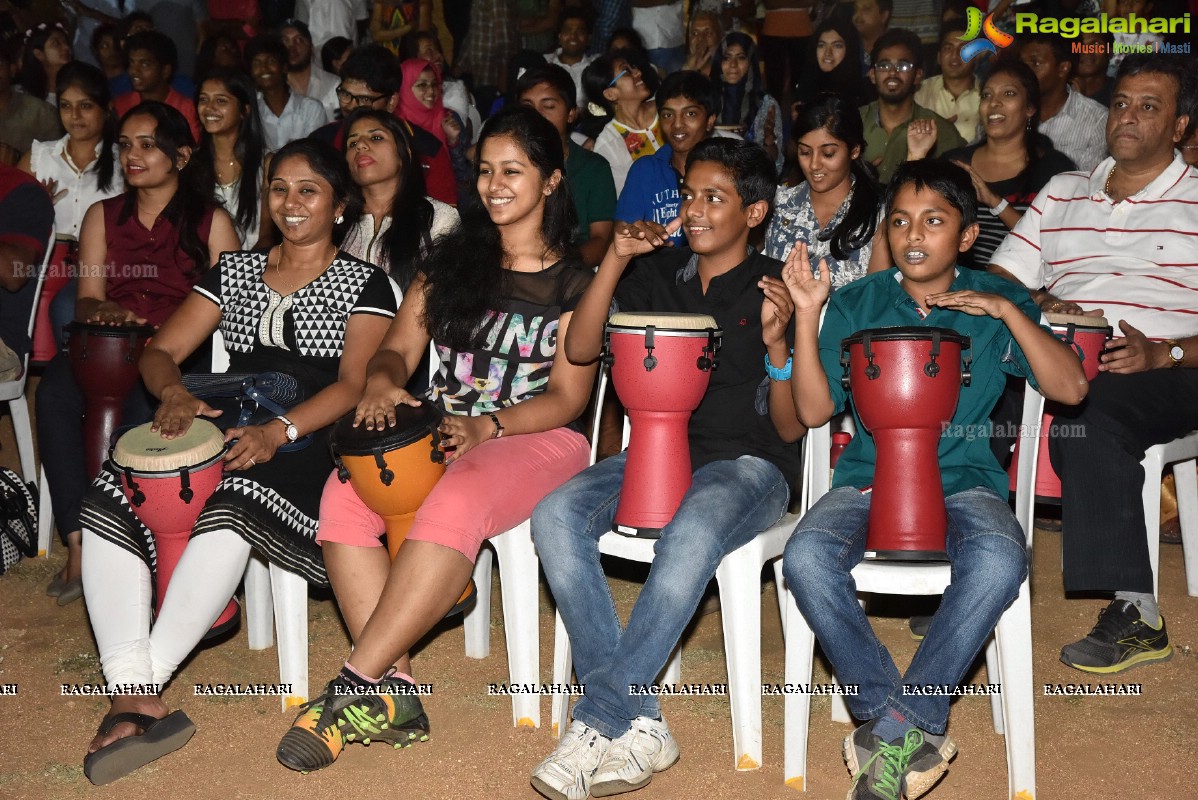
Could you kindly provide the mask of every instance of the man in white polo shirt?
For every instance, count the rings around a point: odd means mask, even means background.
[[[1122,333],[1101,356],[1100,370],[1083,405],[1057,417],[1070,436],[1050,434],[1050,459],[1062,479],[1062,521],[1065,591],[1114,593],[1115,598],[1102,612],[1090,635],[1061,649],[1061,661],[1082,671],[1107,674],[1170,658],[1173,652],[1154,595],[1141,496],[1144,475],[1139,463],[1147,448],[1198,429],[1198,183],[1198,170],[1186,164],[1174,147],[1186,138],[1197,116],[1198,96],[1192,69],[1177,57],[1128,55],[1117,74],[1105,135],[1110,156],[1091,173],[1071,172],[1054,176],[993,256],[991,267],[1032,288],[1043,310],[1050,312],[1102,314]]]

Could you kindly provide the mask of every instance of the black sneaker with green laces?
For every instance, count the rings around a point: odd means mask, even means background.
[[[1169,641],[1163,617],[1155,628],[1144,622],[1136,605],[1125,600],[1115,600],[1100,612],[1097,624],[1086,638],[1062,648],[1060,657],[1062,662],[1078,670],[1099,674],[1113,674],[1150,663],[1165,661],[1172,657],[1173,651]]]
[[[844,758],[855,780],[847,796],[849,800],[900,800],[904,797],[917,798],[930,789],[948,768],[948,762],[957,752],[956,745],[947,737],[926,735],[920,729],[910,729],[903,738],[889,743],[883,741],[873,733],[875,720],[861,726],[844,740]]]

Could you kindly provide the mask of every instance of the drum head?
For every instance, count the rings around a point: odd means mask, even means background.
[[[719,329],[718,323],[710,315],[683,313],[662,313],[618,312],[610,317],[607,324],[608,330],[643,330],[649,326],[653,326],[659,331],[671,330],[680,331],[700,331],[705,333],[708,329]]]
[[[152,423],[146,423],[136,427],[122,435],[113,449],[111,458],[117,467],[140,473],[154,473],[175,472],[183,468],[196,467],[220,455],[225,449],[224,436],[214,424],[205,419],[196,418],[183,436],[166,440],[151,428]]]
[[[887,327],[861,330],[842,340],[841,348],[845,349],[854,344],[862,344],[865,334],[869,334],[872,342],[903,341],[930,341],[935,333],[939,333],[941,341],[960,344],[964,348],[968,348],[970,344],[970,338],[951,329],[939,327],[905,326]]]
[[[426,437],[436,429],[442,416],[438,408],[427,401],[422,401],[418,408],[402,404],[395,407],[396,427],[368,430],[363,424],[353,428],[354,411],[348,414],[338,421],[331,436],[330,445],[335,454],[350,456],[371,455],[376,448],[385,451],[410,445]]]
[[[1097,316],[1055,313],[1044,312],[1044,316],[1051,327],[1065,327],[1071,324],[1080,329],[1108,330],[1110,327],[1108,321],[1103,317]]]

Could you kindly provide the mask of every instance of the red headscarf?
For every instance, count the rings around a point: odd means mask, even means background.
[[[442,125],[446,112],[442,103],[441,78],[438,68],[430,61],[418,58],[406,59],[401,63],[402,77],[398,115],[411,124],[419,126],[435,136],[442,144],[446,144],[446,138]],[[438,86],[437,98],[432,108],[428,108],[416,98],[412,91],[412,87],[426,69],[431,71]]]

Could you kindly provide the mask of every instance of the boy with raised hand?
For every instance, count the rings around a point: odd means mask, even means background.
[[[609,308],[630,312],[680,312],[712,315],[724,332],[718,367],[687,431],[694,479],[673,519],[661,531],[650,572],[623,631],[599,558],[598,539],[610,530],[624,478],[625,453],[598,462],[545,498],[532,513],[532,533],[550,586],[571,639],[576,673],[586,689],[558,746],[532,773],[532,786],[552,800],[581,800],[639,789],[678,759],[678,748],[654,696],[634,694],[631,687],[653,684],[693,615],[722,558],[774,524],[785,511],[800,467],[796,442],[805,431],[797,416],[788,382],[790,371],[788,336],[791,302],[780,279],[780,262],[757,253],[747,245],[750,230],[764,221],[776,187],[773,163],[758,145],[720,137],[702,142],[690,152],[682,192],[681,214],[666,226],[647,221],[617,225],[615,240],[576,310],[564,347],[572,363],[589,363],[599,357]],[[691,246],[649,255],[682,226]],[[627,276],[620,280],[634,256],[643,256]]]
[[[857,418],[858,435],[838,459],[831,490],[804,515],[786,547],[783,570],[799,606],[842,683],[858,686],[858,695],[846,697],[853,715],[866,722],[844,740],[844,756],[854,779],[849,800],[916,798],[932,787],[957,751],[945,732],[950,698],[946,692],[917,694],[909,687],[957,687],[1027,574],[1026,539],[1007,503],[1007,480],[985,438],[948,433],[940,438],[938,457],[948,517],[946,549],[952,565],[952,581],[906,673],[902,677],[859,606],[851,571],[864,556],[876,455],[873,438]],[[830,274],[822,260],[815,277],[803,244],[793,249],[782,274],[795,309],[795,352],[791,386],[802,423],[814,428],[844,409],[850,393],[841,386],[841,340],[860,330],[893,326],[947,327],[971,338],[972,380],[962,391],[948,431],[982,431],[1009,375],[1033,379],[1047,398],[1071,405],[1082,401],[1088,387],[1077,356],[1038,322],[1041,313],[1026,291],[985,272],[957,268],[958,253],[967,251],[978,234],[974,194],[968,173],[951,163],[925,160],[905,163],[895,174],[886,196],[888,242],[898,267],[869,275],[831,295]],[[821,330],[818,319],[825,303],[828,307]]]
[[[655,96],[662,133],[667,142],[657,152],[633,163],[616,204],[615,219],[627,222],[649,220],[663,225],[679,215],[680,189],[689,154],[697,144],[711,136],[719,106],[719,98],[711,81],[698,72],[684,71],[671,74],[663,80]],[[686,243],[679,228],[672,236],[673,244],[680,245]]]

